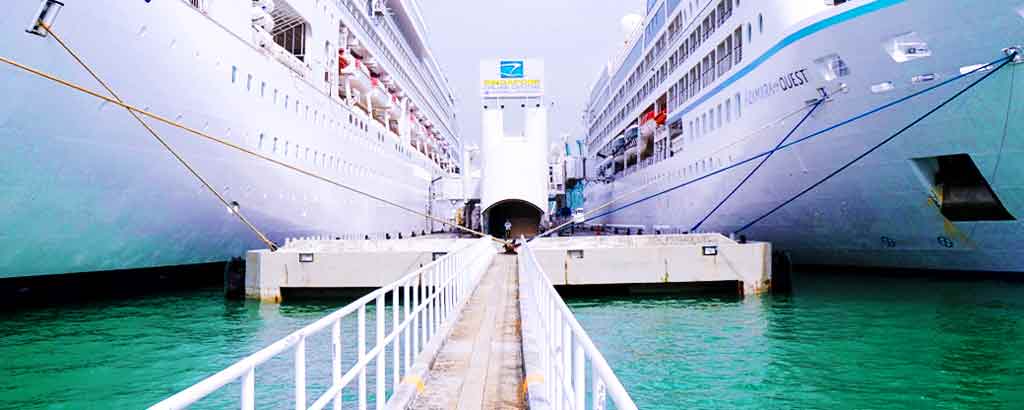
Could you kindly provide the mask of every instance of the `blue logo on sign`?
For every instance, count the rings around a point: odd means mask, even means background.
[[[524,78],[524,64],[522,60],[516,60],[514,61],[500,61],[500,78]]]

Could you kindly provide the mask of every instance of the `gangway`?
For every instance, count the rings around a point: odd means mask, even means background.
[[[215,408],[236,407],[247,410],[256,408],[257,388],[262,387],[261,399],[273,395],[275,404],[291,401],[295,409],[353,408],[398,409],[431,407],[431,397],[444,397],[446,391],[458,391],[458,397],[443,408],[484,408],[500,402],[499,407],[542,409],[604,409],[610,400],[617,409],[636,409],[636,405],[541,269],[528,243],[520,247],[519,256],[501,255],[494,238],[486,237],[472,242],[388,284],[156,404],[150,409],[182,409],[190,406]],[[288,379],[287,375],[257,376],[262,365],[292,356],[291,389],[282,389],[279,382],[260,386],[259,381]],[[317,342],[329,344],[329,359],[307,361],[307,351]],[[306,379],[310,375],[322,375],[329,371],[330,379],[322,383]],[[222,391],[229,385],[240,388],[236,395]],[[452,356],[466,362],[455,366]],[[586,377],[587,362],[592,376]]]

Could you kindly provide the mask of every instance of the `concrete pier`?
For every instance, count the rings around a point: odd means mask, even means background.
[[[275,252],[260,250],[249,251],[246,256],[245,275],[245,297],[268,302],[281,302],[281,288],[322,289],[341,289],[346,288],[369,289],[384,286],[446,254],[471,245],[476,239],[436,238],[425,237],[421,238],[398,240],[301,240],[293,241]]]
[[[763,242],[740,243],[720,234],[687,234],[675,235],[598,236],[540,238],[530,243],[540,264],[555,286],[567,287],[585,285],[632,285],[638,288],[652,289],[659,285],[692,284],[735,281],[742,283],[743,295],[755,295],[769,290],[771,283],[771,244]]]
[[[755,295],[769,290],[771,285],[771,245],[763,242],[740,243],[719,234],[687,234],[677,235],[587,236],[543,238],[536,239],[531,244],[541,265],[554,285],[561,287],[622,285],[631,293],[666,290],[675,286],[736,282],[744,295]],[[270,302],[281,302],[282,289],[371,289],[385,285],[447,253],[469,246],[476,239],[436,238],[418,238],[401,240],[316,240],[294,241],[274,253],[264,249],[246,253],[245,279],[245,297]]]

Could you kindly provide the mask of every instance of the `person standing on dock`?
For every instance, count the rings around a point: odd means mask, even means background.
[[[510,221],[510,220],[507,219],[504,224],[505,232],[505,239],[509,239],[511,234],[511,229],[512,225]]]

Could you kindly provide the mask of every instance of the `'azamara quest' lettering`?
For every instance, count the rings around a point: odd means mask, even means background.
[[[746,100],[748,105],[752,105],[762,100],[772,96],[780,92],[785,92],[797,87],[803,86],[809,84],[809,80],[806,73],[807,69],[802,69],[780,76],[777,80],[765,83],[753,89],[746,92]]]

